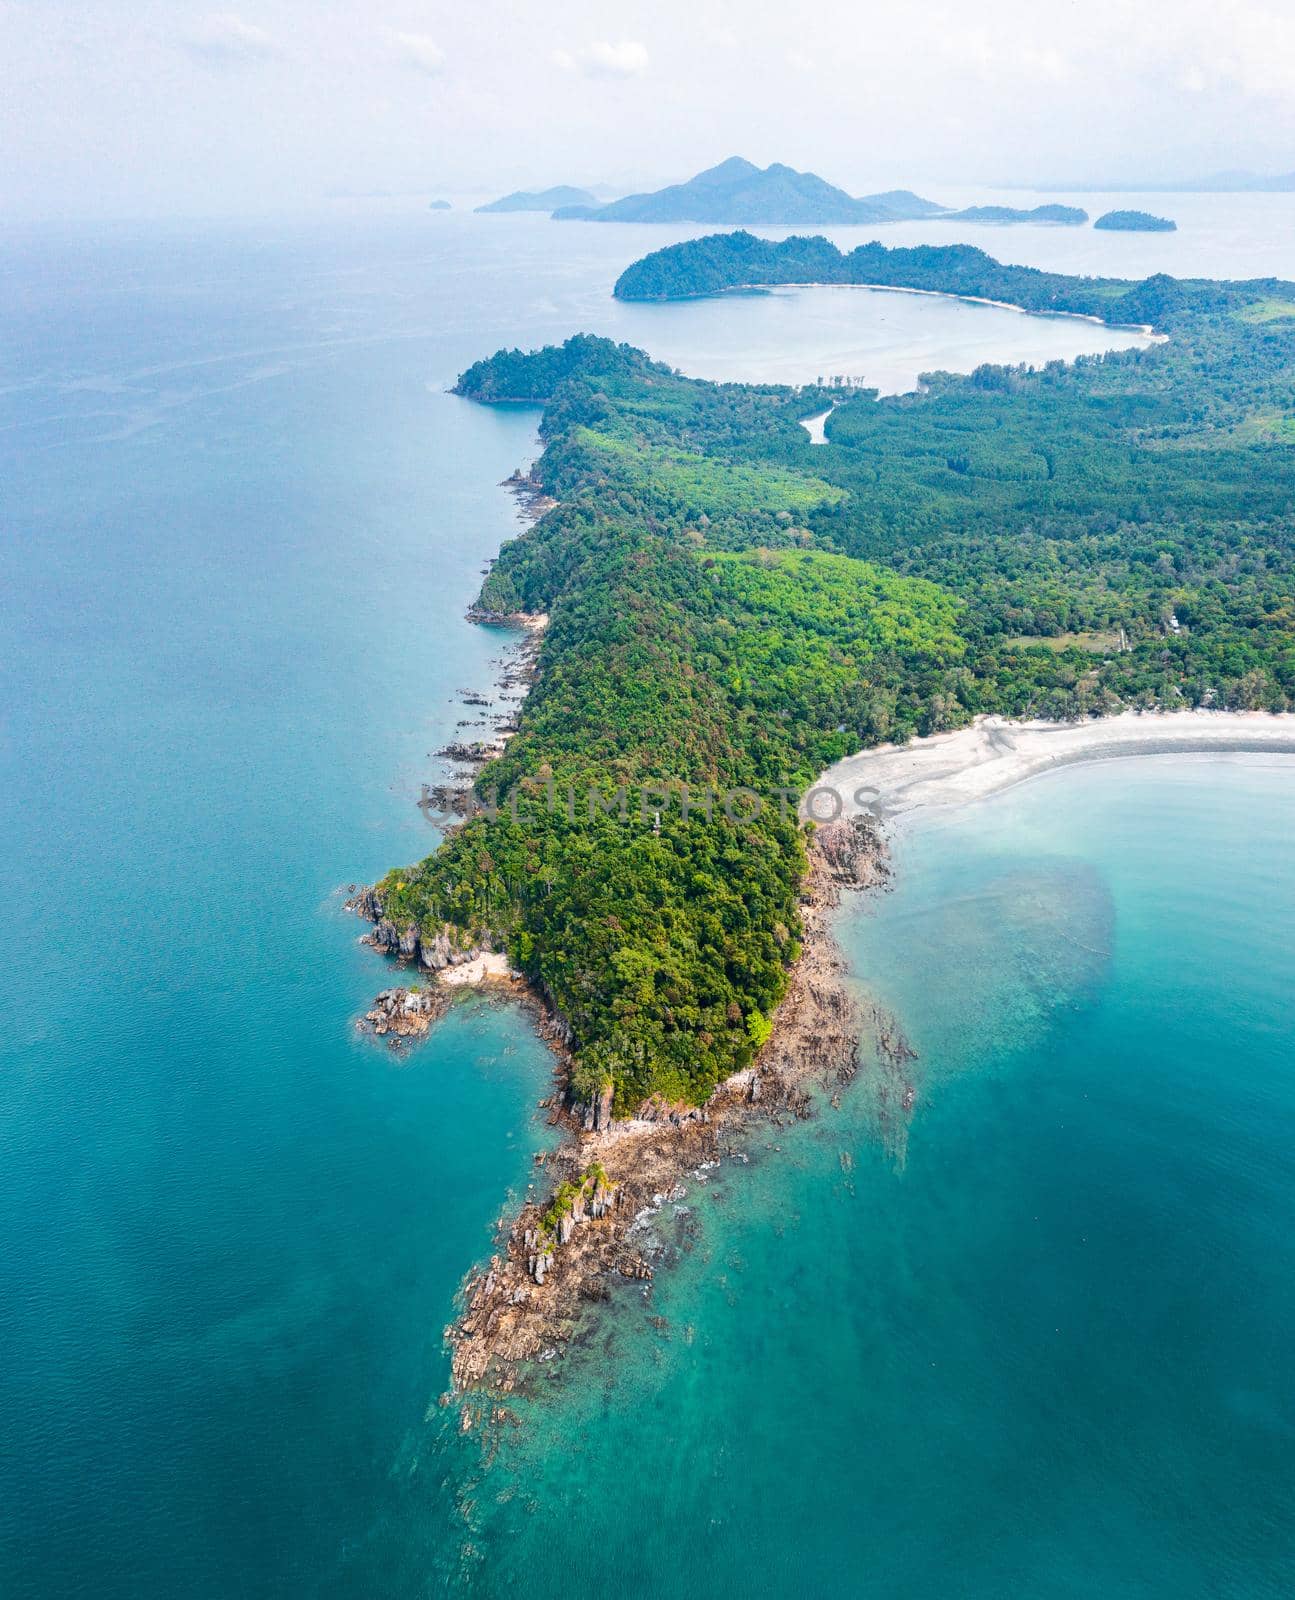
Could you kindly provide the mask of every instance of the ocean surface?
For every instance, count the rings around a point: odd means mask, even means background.
[[[583,1594],[612,1581],[631,1594],[792,1593],[1264,1596],[1290,1592],[1295,1396],[1292,1380],[1295,866],[1288,769],[1276,760],[1130,762],[1053,777],[952,817],[914,820],[898,843],[896,890],[847,914],[842,933],[869,1000],[896,1014],[917,1050],[911,1118],[879,1065],[813,1123],[766,1137],[647,1220],[676,1266],[617,1302],[588,1345],[548,1367],[515,1422],[459,1435],[441,1339],[463,1271],[488,1250],[494,1219],[530,1183],[551,1062],[519,1014],[470,998],[419,1048],[397,1054],[357,1035],[354,1021],[389,974],[341,907],[344,889],[434,845],[415,798],[463,712],[456,692],[489,687],[508,636],[463,622],[483,565],[518,523],[500,480],[535,454],[535,412],[476,408],[445,393],[458,369],[502,344],[531,346],[583,328],[630,340],[700,376],[800,381],[837,372],[898,390],[932,367],[1074,355],[1116,342],[1093,325],[906,296],[810,291],[674,307],[617,307],[609,288],[624,264],[687,230],[550,225],[541,219],[369,214],[290,224],[11,229],[0,246],[0,871],[9,908],[0,972],[0,1594],[17,1597],[418,1596],[445,1592]],[[1006,258],[1093,271],[1294,272],[1289,196],[1244,196],[1170,238],[1039,229],[967,231]]]

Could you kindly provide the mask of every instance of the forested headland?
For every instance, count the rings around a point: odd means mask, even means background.
[[[792,236],[777,242],[739,231],[679,243],[651,253],[625,269],[614,286],[615,297],[624,300],[677,299],[708,296],[730,290],[794,284],[838,284],[900,288],[999,301],[1037,312],[1090,316],[1112,324],[1167,326],[1177,315],[1207,314],[1249,304],[1266,295],[1283,298],[1295,290],[1276,278],[1241,282],[1176,279],[1163,274],[1140,280],[1073,276],[999,262],[979,248],[964,244],[891,248],[873,241],[844,253],[824,236]]]
[[[766,797],[806,786],[832,760],[868,745],[959,726],[981,712],[1074,719],[1127,707],[1291,708],[1295,696],[1295,285],[1079,279],[1003,265],[968,247],[838,252],[822,238],[769,243],[738,234],[661,250],[625,272],[617,293],[705,293],[744,281],[886,282],[1155,325],[1170,336],[1152,348],[1043,367],[984,367],[966,377],[928,374],[919,393],[883,399],[855,390],[831,412],[825,446],[812,447],[798,420],[841,399],[841,392],[691,381],[631,348],[583,335],[541,352],[504,351],[464,372],[458,392],[481,401],[525,400],[544,405],[537,477],[559,504],[504,549],[480,591],[485,613],[548,612],[537,679],[505,754],[479,775],[479,794],[518,792],[523,804],[465,820],[426,861],[394,871],[377,887],[384,915],[400,926],[494,938],[570,1026],[575,1096],[588,1100],[610,1085],[622,1114],[653,1094],[697,1104],[761,1047],[799,951],[805,825]],[[683,811],[681,784],[692,794],[745,787],[766,798],[759,814]]]

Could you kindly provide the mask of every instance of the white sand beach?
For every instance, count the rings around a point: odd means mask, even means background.
[[[475,985],[490,980],[509,979],[516,976],[510,966],[506,955],[500,952],[485,952],[472,960],[443,968],[438,975],[438,982],[451,986]]]
[[[1163,753],[1200,754],[1239,752],[1295,753],[1295,713],[1185,711],[1172,713],[1132,712],[1082,723],[1014,722],[998,717],[980,717],[970,727],[898,745],[881,746],[844,759],[826,771],[806,799],[805,814],[819,816],[868,814],[883,820],[924,806],[957,804],[986,797],[1051,769],[1070,764]],[[842,809],[838,812],[826,791],[835,791]]]

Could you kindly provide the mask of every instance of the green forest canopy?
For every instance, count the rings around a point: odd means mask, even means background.
[[[479,791],[521,789],[530,807],[467,820],[423,863],[391,873],[378,888],[387,917],[432,934],[447,922],[465,937],[491,933],[572,1027],[577,1098],[612,1084],[622,1114],[652,1095],[698,1103],[759,1049],[799,949],[804,833],[793,814],[689,816],[646,786],[802,787],[835,758],[866,745],[962,725],[979,712],[1080,719],[1128,706],[1290,708],[1295,701],[1295,285],[1083,281],[1004,266],[965,248],[883,252],[868,246],[867,271],[1066,309],[1105,304],[1114,320],[1156,321],[1172,337],[1145,351],[927,378],[920,393],[883,399],[855,392],[830,414],[826,446],[813,447],[798,420],[839,400],[841,392],[687,380],[630,348],[582,335],[539,353],[503,352],[462,375],[460,393],[544,403],[538,476],[560,503],[502,551],[480,594],[487,612],[550,612],[537,681],[505,754],[482,772]],[[648,258],[656,284],[713,276],[723,251],[705,240]],[[767,247],[794,272],[833,247],[818,239]],[[579,803],[550,809],[542,797],[570,785]],[[585,805],[589,785],[609,800],[610,810]],[[622,785],[630,798],[623,820],[612,798]]]

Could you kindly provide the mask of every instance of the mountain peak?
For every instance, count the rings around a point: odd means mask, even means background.
[[[727,184],[746,178],[759,175],[761,169],[746,159],[738,156],[733,156],[698,174],[691,180],[692,184],[700,185]]]

